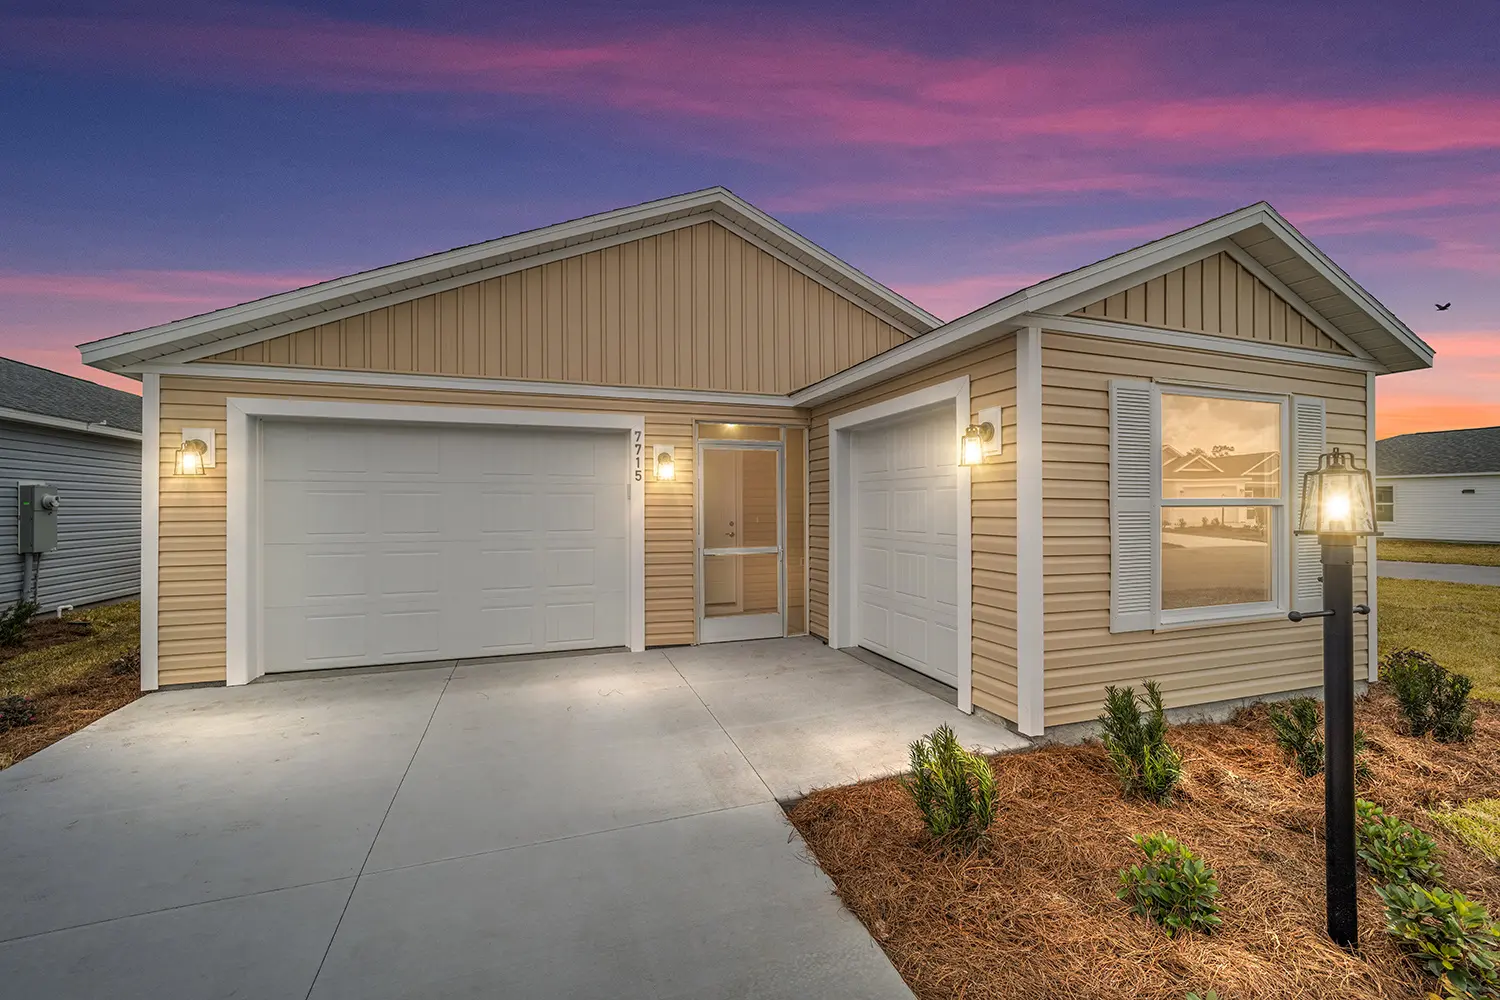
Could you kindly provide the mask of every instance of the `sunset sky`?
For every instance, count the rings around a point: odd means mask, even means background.
[[[9,1],[0,20],[0,354],[81,375],[76,344],[358,270],[686,190],[722,183],[943,318],[952,318],[1021,286],[1265,198],[1438,350],[1435,370],[1381,379],[1379,435],[1500,422],[1500,2],[1429,3],[1028,3],[692,4],[558,3],[136,4]]]

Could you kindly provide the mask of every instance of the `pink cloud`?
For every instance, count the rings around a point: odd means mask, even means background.
[[[938,282],[899,282],[894,286],[895,290],[944,320],[953,320],[1012,292],[1046,278],[1049,274],[1018,272],[976,275]]]
[[[139,395],[142,390],[141,384],[136,380],[91,368],[83,364],[76,350],[71,349],[31,348],[23,347],[15,348],[6,346],[5,356],[25,363],[59,372]]]
[[[315,283],[323,278],[304,275],[181,270],[127,270],[104,274],[0,272],[0,298],[39,298],[50,302],[65,301],[105,302],[117,304],[155,304],[216,308]]]

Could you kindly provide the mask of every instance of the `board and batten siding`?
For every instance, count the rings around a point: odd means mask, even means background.
[[[56,488],[63,501],[57,513],[58,547],[41,556],[38,597],[43,611],[52,611],[60,604],[78,605],[136,595],[141,591],[141,445],[135,441],[0,420],[0,608],[16,603],[22,586],[22,557],[16,550],[18,519],[17,483],[21,481],[43,481]]]
[[[814,409],[809,434],[809,592],[810,632],[826,640],[828,636],[829,569],[829,418],[964,375],[970,377],[971,420],[980,408],[1003,406],[1001,458],[970,469],[973,567],[973,626],[972,693],[974,705],[1011,720],[1016,720],[1016,443],[1015,336],[1005,334],[999,339]]]
[[[1348,355],[1347,351],[1228,254],[1221,252],[1122,291],[1072,313],[1077,316],[1274,343]]]
[[[159,684],[224,681],[226,661],[226,475],[240,444],[227,437],[225,401],[229,396],[246,397],[644,414],[647,449],[656,444],[675,445],[676,477],[672,482],[645,481],[646,643],[653,646],[695,642],[694,427],[695,420],[805,422],[805,414],[792,409],[560,397],[453,389],[360,386],[163,375],[160,380],[160,428],[158,473],[160,478]],[[214,427],[218,463],[202,477],[173,476],[175,455],[183,427]]]
[[[1380,529],[1387,537],[1439,541],[1500,543],[1500,472],[1487,475],[1379,478],[1376,485],[1392,488],[1394,521],[1380,523]]]
[[[285,366],[556,381],[619,386],[663,387],[787,394],[910,339],[890,323],[716,223],[701,223],[405,301],[224,352],[208,360]]]
[[[1363,371],[1220,355],[1212,352],[1048,332],[1043,334],[1042,377],[1045,723],[1050,726],[1090,720],[1099,715],[1107,686],[1159,680],[1169,706],[1201,704],[1320,686],[1322,681],[1322,631],[1316,622],[1296,624],[1283,620],[1121,633],[1110,633],[1109,380],[1115,379],[1161,380],[1265,393],[1311,395],[1327,402],[1327,444],[1366,458],[1366,385]],[[1356,623],[1356,673],[1366,677],[1368,622],[1362,615]],[[1355,573],[1356,601],[1364,600],[1367,549],[1359,545]]]

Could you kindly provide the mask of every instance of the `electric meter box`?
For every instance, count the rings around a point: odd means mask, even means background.
[[[45,483],[31,482],[18,483],[18,553],[45,553],[57,547],[57,513],[62,501],[56,490]]]

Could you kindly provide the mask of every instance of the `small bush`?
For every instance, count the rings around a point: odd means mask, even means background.
[[[21,601],[0,614],[0,646],[16,645],[20,642],[30,621],[39,612],[39,605],[32,601]]]
[[[32,724],[36,719],[32,699],[28,697],[13,694],[0,699],[0,733]]]
[[[1219,1000],[1218,995],[1215,990],[1210,990],[1201,995],[1195,992],[1189,992],[1184,1000]]]
[[[1133,688],[1107,687],[1105,709],[1098,721],[1102,729],[1102,741],[1125,795],[1136,795],[1158,803],[1166,804],[1180,779],[1182,767],[1181,757],[1166,741],[1167,726],[1159,687],[1155,681],[1145,681],[1148,712],[1140,711]]]
[[[929,831],[935,837],[974,842],[984,836],[994,818],[995,796],[995,776],[987,758],[962,748],[950,726],[943,724],[930,735],[910,743],[911,774],[902,779],[902,783],[920,810]]]
[[[1455,808],[1431,811],[1427,814],[1433,821],[1456,837],[1472,850],[1483,856],[1493,864],[1500,865],[1500,799],[1470,800]]]
[[[1373,875],[1386,882],[1427,886],[1440,885],[1443,880],[1442,868],[1436,859],[1437,845],[1433,839],[1409,823],[1385,814],[1379,806],[1361,798],[1357,803],[1356,834],[1357,853]]]
[[[1500,937],[1485,908],[1456,893],[1410,885],[1393,885],[1377,890],[1385,906],[1388,932],[1398,940],[1413,959],[1443,984],[1445,995],[1452,998],[1500,997],[1500,953]]]
[[[1307,778],[1323,773],[1326,760],[1326,748],[1322,733],[1322,719],[1318,702],[1314,698],[1303,697],[1289,700],[1284,707],[1274,706],[1270,709],[1269,720],[1276,743],[1297,769]],[[1356,778],[1361,781],[1370,778],[1370,768],[1364,757],[1367,741],[1363,731],[1355,730],[1355,764]]]
[[[1430,654],[1411,648],[1403,648],[1387,655],[1382,664],[1382,677],[1390,683],[1412,735],[1419,737],[1431,733],[1440,743],[1466,742],[1472,736],[1475,712],[1468,704],[1474,682],[1468,677],[1445,670]]]
[[[1146,863],[1121,870],[1117,898],[1131,903],[1131,912],[1162,925],[1171,937],[1184,930],[1210,932],[1222,922],[1217,915],[1219,887],[1213,871],[1187,849],[1164,832],[1148,835],[1136,835],[1132,839],[1146,855]]]

